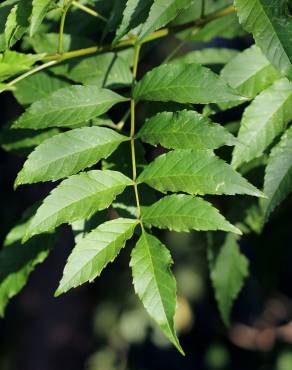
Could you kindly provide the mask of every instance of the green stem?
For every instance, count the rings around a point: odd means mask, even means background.
[[[131,149],[132,167],[132,171],[133,175],[132,177],[134,185],[135,199],[136,197],[137,213],[139,220],[141,215],[141,210],[140,201],[137,183],[137,165],[136,161],[135,140],[135,109],[136,103],[133,95],[137,75],[138,65],[140,53],[141,46],[140,45],[136,45],[134,51],[133,75],[132,88],[132,97],[130,102],[131,122],[130,137]]]
[[[67,52],[63,52],[62,43],[63,45],[63,34],[64,30],[65,18],[63,13],[62,19],[64,16],[63,22],[63,26],[59,28],[63,30],[59,35],[59,50],[61,52],[49,55],[44,55],[43,61],[49,61],[43,65],[41,69],[35,68],[21,76],[16,79],[18,81],[30,75],[48,67],[66,60],[82,56],[98,53],[103,53],[111,51],[116,51],[134,46],[136,42],[137,38],[133,37],[121,41],[114,46],[109,45],[101,46],[97,46],[75,50]],[[235,11],[234,7],[232,5],[211,14],[203,19],[188,23],[183,25],[167,28],[165,28],[155,32],[143,41],[143,44],[166,36],[175,33],[180,32],[187,29],[196,27],[198,29],[204,26],[213,20],[223,17]],[[53,61],[53,64],[48,63]],[[13,85],[15,80],[13,80]]]
[[[42,70],[50,67],[58,63],[56,62],[58,61],[50,61],[44,64],[40,65],[39,65],[35,67],[27,72],[12,80],[8,83],[6,85],[7,87],[11,87],[20,81]]]
[[[61,18],[59,31],[58,46],[58,54],[63,54],[63,39],[65,23],[66,17],[69,9],[73,1],[74,0],[70,0],[66,2],[65,3],[62,10],[62,14]]]
[[[102,20],[105,22],[107,22],[107,19],[103,16],[97,12],[90,8],[84,5],[77,2],[78,1],[74,1],[73,0],[72,5],[78,8],[86,13]]]
[[[201,19],[203,19],[205,15],[205,9],[206,7],[205,0],[201,0]]]

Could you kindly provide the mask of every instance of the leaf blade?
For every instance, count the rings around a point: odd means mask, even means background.
[[[140,238],[132,252],[130,265],[132,269],[134,287],[136,292],[150,316],[156,321],[166,336],[176,347],[183,355],[183,352],[176,335],[174,327],[174,318],[176,307],[176,284],[175,279],[171,272],[170,267],[172,263],[172,259],[168,250],[157,238],[143,231]]]

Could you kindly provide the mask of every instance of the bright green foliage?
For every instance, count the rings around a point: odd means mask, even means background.
[[[224,243],[218,252],[216,246],[209,246],[209,259],[211,274],[211,278],[219,308],[220,313],[225,324],[228,326],[230,322],[229,317],[233,303],[241,290],[245,280],[248,275],[248,262],[246,257],[241,254],[237,242],[237,237],[231,234],[228,234]]]
[[[130,179],[118,172],[112,171],[101,171],[96,170],[75,175],[65,180],[53,190],[40,207],[31,222],[27,230],[24,240],[28,239],[35,235],[49,231],[64,223],[69,223],[92,216],[95,212],[107,208],[115,198],[119,194],[128,186],[133,183]]]
[[[146,20],[149,9],[153,2],[153,0],[128,0],[125,8],[123,14],[123,18],[119,27],[117,31],[116,36],[114,43],[118,41],[130,31],[135,28],[144,21]]]
[[[170,269],[172,263],[172,259],[168,250],[157,238],[143,231],[139,240],[132,252],[130,265],[132,269],[134,286],[135,290],[149,314],[158,324],[163,332],[173,344],[177,347],[179,351],[183,353],[176,335],[174,327],[174,317],[176,309],[176,284],[175,279]]]
[[[40,236],[30,241],[24,245],[21,244],[21,240],[25,233],[30,220],[30,218],[26,215],[8,234],[4,242],[4,247],[0,252],[0,316],[4,316],[4,311],[10,299],[21,291],[26,284],[31,273],[34,270],[35,266],[43,262],[48,255],[54,243],[54,236],[49,234]]]
[[[117,133],[111,129],[99,127],[84,127],[54,136],[45,141],[32,152],[25,163],[23,169],[20,171],[16,180],[16,186],[23,184],[28,184],[42,181],[57,180],[75,174],[84,169],[92,166],[103,158],[107,158],[123,141],[127,141],[128,138]]]
[[[240,22],[247,31],[252,33],[257,44],[261,48],[263,52],[273,65],[286,75],[292,77],[292,46],[290,41],[292,34],[292,22],[291,17],[288,13],[286,1],[280,0],[235,0],[235,5],[239,18]]]
[[[209,194],[226,194],[230,195],[239,194],[247,194],[253,196],[261,196],[261,192],[257,190],[254,186],[248,183],[240,174],[236,172],[226,163],[214,155],[212,151],[208,150],[176,150],[160,156],[143,171],[137,180],[141,183],[143,182],[164,193],[169,191],[174,192],[186,192],[190,194],[200,195]]]
[[[148,18],[144,24],[141,31],[139,35],[139,41],[141,41],[147,37],[150,33],[164,26],[174,19],[178,15],[180,11],[188,7],[194,0],[155,0],[150,10]]]
[[[56,294],[59,295],[66,292],[70,289],[87,282],[92,282],[96,277],[100,275],[103,269],[116,258],[120,251],[125,245],[126,241],[131,238],[138,223],[138,220],[119,218],[102,224],[77,243],[71,254],[65,267],[63,276]]]
[[[245,99],[237,95],[220,77],[210,70],[198,64],[176,64],[162,65],[147,73],[141,81],[139,81],[134,90],[134,98],[141,100],[160,101],[164,102],[171,101],[181,103],[190,103],[201,104],[216,103],[234,101],[244,101]]]
[[[50,8],[54,5],[55,1],[56,0],[32,0],[32,13],[30,23],[30,36],[33,36],[36,32],[41,24],[47,13]]]
[[[130,85],[132,81],[132,77],[130,67],[124,58],[120,56],[113,53],[107,53],[102,55],[94,56],[84,59],[71,69],[68,75],[70,79],[77,82],[82,83],[86,85],[94,85],[100,87],[125,86]]]
[[[269,62],[258,47],[254,45],[251,48],[247,49],[234,58],[225,66],[221,72],[221,76],[226,80],[226,82],[240,94],[249,98],[254,98],[259,93],[265,89],[275,81],[280,78],[280,74]]]
[[[24,54],[15,51],[11,51],[7,50],[2,54],[0,54],[0,81],[5,80],[14,75],[27,70],[37,61],[43,56],[41,55]]]
[[[203,231],[212,230],[222,230],[228,232],[234,232],[241,235],[241,231],[232,225],[208,202],[200,198],[182,194],[174,194],[169,196],[166,196],[154,204],[148,207],[143,207],[142,212],[142,219],[146,225],[153,226],[163,229],[167,229],[179,232],[185,232],[193,230]]]
[[[94,86],[83,86],[76,85],[67,87],[54,92],[46,98],[32,104],[30,108],[15,122],[14,127],[19,128],[41,129],[51,127],[73,127],[79,124],[87,121],[108,111],[111,107],[117,103],[125,101],[126,99],[110,90],[98,88]]]
[[[17,84],[15,89],[13,93],[18,102],[23,105],[27,105],[39,100],[45,98],[55,91],[64,87],[68,86],[68,82],[48,74],[44,72],[40,72],[21,81]]]
[[[134,287],[146,309],[172,343],[183,353],[174,329],[174,318],[176,307],[176,283],[170,269],[172,259],[167,249],[151,232],[163,235],[158,229],[181,232],[212,231],[208,238],[216,243],[209,248],[210,272],[220,311],[224,321],[227,325],[233,302],[240,292],[248,272],[248,260],[240,253],[235,234],[259,233],[275,209],[292,190],[292,133],[290,125],[292,118],[291,17],[292,3],[287,0],[132,0],[85,1],[57,0],[5,0],[0,6],[0,91],[8,95],[8,103],[14,97],[21,106],[3,115],[15,121],[4,121],[0,133],[0,147],[26,159],[16,179],[15,185],[60,180],[36,211],[11,230],[0,252],[0,315],[10,299],[22,289],[34,267],[45,259],[53,243],[54,231],[62,224],[70,224],[76,244],[69,258],[56,296],[95,279],[133,237],[140,239],[132,251],[131,263]],[[242,41],[229,44],[241,48],[252,40],[245,30],[254,36],[255,44],[242,51],[223,48],[213,39],[243,37]],[[189,235],[190,240],[201,239],[202,247],[207,246],[205,237]],[[246,195],[265,198],[261,200],[233,195]],[[182,301],[189,298],[181,291]],[[276,218],[283,210],[278,208]],[[256,187],[242,176],[255,183]]]
[[[270,156],[266,170],[264,188],[265,195],[269,198],[262,200],[261,205],[264,214],[264,218],[266,221],[272,212],[287,196],[292,190],[292,126],[285,133],[278,144],[273,149]]]
[[[265,149],[271,144],[275,137],[283,132],[287,124],[292,118],[292,84],[286,79],[282,79],[277,81],[269,88],[256,97],[254,101],[246,109],[243,116],[240,129],[238,136],[238,142],[234,149],[232,163],[234,167],[239,167],[242,163],[247,162],[262,155]]]
[[[198,50],[190,52],[183,56],[178,57],[172,62],[185,63],[191,64],[194,63],[205,65],[222,64],[227,63],[237,55],[238,55],[238,51],[234,49],[218,48],[205,48],[207,49]]]
[[[168,149],[215,149],[223,145],[234,145],[236,142],[235,138],[226,130],[221,126],[212,122],[207,118],[195,111],[183,111],[179,112],[166,112],[160,113],[153,117],[147,120],[137,136],[145,142],[154,145],[159,144]]]

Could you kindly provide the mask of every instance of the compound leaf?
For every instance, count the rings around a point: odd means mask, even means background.
[[[139,221],[132,219],[119,218],[114,220],[103,223],[78,242],[72,252],[65,267],[62,279],[55,295],[57,296],[68,291],[69,290],[89,281],[92,282],[96,277],[100,275],[103,269],[116,258],[120,251],[125,245],[126,241],[131,238]]]
[[[167,248],[155,237],[143,231],[141,237],[132,252],[130,265],[132,269],[134,287],[136,292],[149,314],[157,323],[166,336],[176,347],[182,354],[183,352],[174,329],[174,317],[176,309],[176,281],[170,269],[172,262],[171,256]]]

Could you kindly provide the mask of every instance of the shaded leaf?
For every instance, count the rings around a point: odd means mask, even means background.
[[[246,109],[243,116],[238,136],[238,142],[234,149],[232,161],[233,166],[237,168],[244,163],[261,156],[266,148],[271,144],[276,137],[283,132],[287,124],[292,118],[292,84],[286,79],[282,79],[277,81],[270,87],[255,98],[255,99]]]
[[[269,158],[267,167],[266,168],[264,189],[267,199],[261,201],[261,207],[264,214],[264,219],[267,220],[273,211],[287,196],[292,190],[292,126],[285,133],[278,144],[273,149]]]
[[[41,24],[46,15],[49,10],[53,8],[55,1],[56,0],[32,0],[32,13],[30,23],[30,36],[33,36],[36,32]]]
[[[209,253],[210,274],[214,290],[220,313],[225,325],[229,326],[230,322],[230,314],[234,301],[238,296],[244,284],[245,279],[248,275],[248,268],[249,264],[247,258],[241,254],[237,242],[237,237],[229,233],[226,238],[224,243],[218,251],[214,251],[216,246],[209,246]]]

